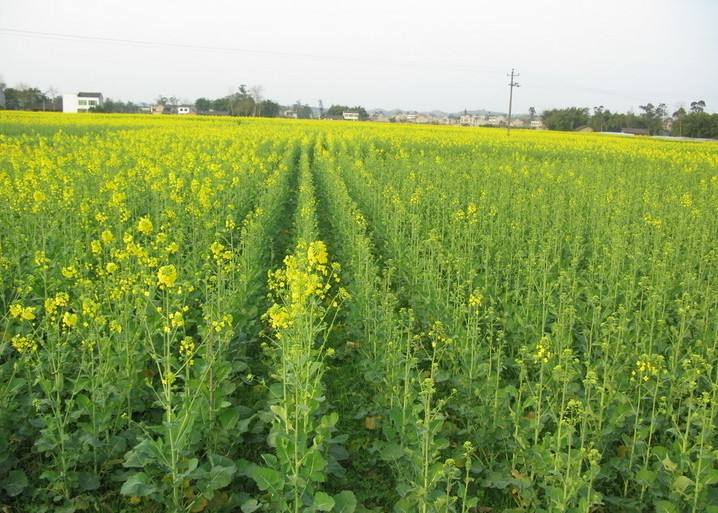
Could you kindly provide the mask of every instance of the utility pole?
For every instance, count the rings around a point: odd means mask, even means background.
[[[509,74],[506,75],[510,77],[510,92],[509,105],[508,116],[507,131],[507,135],[510,135],[511,123],[512,108],[512,104],[513,88],[515,87],[519,87],[518,83],[514,81],[514,78],[519,76],[519,73],[514,71],[513,67],[509,76]]]
[[[320,119],[323,119],[324,117],[324,110],[323,101],[320,99],[318,103],[319,103]]]

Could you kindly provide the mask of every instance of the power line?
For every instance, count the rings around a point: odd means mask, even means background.
[[[503,74],[498,68],[465,66],[454,63],[442,63],[405,59],[382,59],[307,53],[234,47],[132,39],[29,30],[4,27],[0,27],[0,35],[37,39],[45,39],[75,42],[90,42],[154,48],[173,48],[205,52],[242,54],[260,56],[294,59],[300,58],[315,61],[362,64],[375,66],[379,65],[396,67],[430,69],[477,74]],[[643,101],[643,99],[617,91],[549,80],[527,85],[531,89],[541,89],[554,91],[558,89],[577,91],[604,96],[612,96],[626,100]],[[676,94],[654,94],[645,96],[662,97],[667,98]],[[690,94],[683,94],[682,97],[690,97]],[[669,101],[676,102],[675,97]],[[531,75],[542,75],[539,72]]]
[[[321,61],[348,63],[359,63],[375,65],[380,64],[394,66],[431,68],[483,74],[497,74],[502,72],[496,68],[483,68],[405,59],[390,60],[386,59],[362,58],[347,56],[293,52],[233,47],[144,40],[97,36],[90,36],[64,33],[37,31],[0,27],[0,32],[7,35],[31,38],[81,42],[85,41],[136,46],[162,48],[176,48],[180,49],[220,53],[231,53],[296,59],[298,58]]]

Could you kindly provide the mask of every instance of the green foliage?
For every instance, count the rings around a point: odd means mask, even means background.
[[[542,120],[545,126],[550,130],[554,130],[571,131],[588,124],[589,120],[588,108],[584,108],[570,107],[572,108],[545,110],[542,115]]]
[[[368,113],[363,107],[359,106],[350,107],[345,105],[332,105],[326,110],[325,117],[329,118],[342,119],[342,114],[345,112],[355,112],[359,113],[360,120],[366,120],[370,117]]]
[[[37,88],[22,86],[15,88],[5,88],[3,92],[5,99],[5,104],[4,108],[10,110],[61,110],[61,97],[52,97]]]
[[[279,104],[273,101],[269,100],[263,100],[258,107],[258,115],[262,117],[267,117],[272,118],[278,116],[281,108]]]
[[[198,112],[209,112],[212,107],[212,101],[206,98],[202,97],[197,99],[194,104],[197,111]]]
[[[683,116],[681,122],[682,126],[681,130],[681,134],[686,137],[714,138],[718,138],[718,114],[710,114],[702,112],[692,112]]]

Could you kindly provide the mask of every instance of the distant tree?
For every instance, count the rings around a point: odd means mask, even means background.
[[[120,100],[113,100],[110,98],[106,98],[103,102],[102,106],[95,107],[91,110],[94,112],[111,113],[135,113],[139,112],[139,107],[131,102],[124,102]]]
[[[228,97],[229,109],[231,115],[242,116],[250,116],[254,114],[255,110],[255,102],[245,84],[241,84],[238,88],[237,92],[229,95]]]
[[[600,105],[601,106],[593,106],[593,115],[590,124],[594,131],[603,132],[606,124],[606,116],[607,112],[610,116],[610,112],[606,110],[604,106]]]
[[[709,138],[718,138],[718,114],[711,114],[700,111],[696,112],[692,112],[686,115],[683,120],[683,134],[688,137]]]
[[[250,95],[254,101],[254,105],[253,116],[258,116],[258,107],[262,100],[262,89],[263,89],[261,85],[256,85],[251,87],[250,91]]]
[[[325,117],[332,118],[341,119],[343,112],[346,112],[350,110],[348,106],[344,105],[331,105],[326,112]]]
[[[354,112],[358,112],[360,120],[367,120],[369,119],[369,115],[367,111],[363,107],[359,106],[355,106],[350,109],[350,111]]]
[[[199,112],[206,112],[210,111],[212,107],[212,103],[209,99],[202,97],[203,98],[198,98],[195,102],[195,109]]]
[[[365,120],[369,119],[369,115],[365,108],[361,106],[357,106],[351,107],[344,105],[333,105],[326,111],[326,115],[325,117],[337,119],[341,119],[343,112],[358,112],[360,120]]]
[[[230,113],[230,98],[228,95],[227,97],[219,98],[211,101],[211,105],[210,109],[217,112],[221,112]]]
[[[292,105],[292,109],[297,115],[297,119],[311,119],[313,116],[313,112],[310,106],[302,103],[301,100],[297,100],[293,106]]]
[[[663,121],[667,113],[666,106],[663,102],[656,106],[649,102],[645,105],[638,106],[640,109],[644,111],[641,117],[643,119],[645,128],[647,128],[651,134],[657,134],[663,129]]]
[[[312,108],[308,105],[302,105],[300,109],[297,112],[297,117],[300,119],[310,119],[313,117],[313,113]]]
[[[58,93],[57,89],[51,86],[43,93],[43,111],[48,110],[53,111],[57,110],[61,110],[61,98]]]
[[[684,119],[687,114],[685,107],[681,106],[672,114],[673,122],[672,131],[672,135],[683,136],[683,125]]]
[[[231,111],[233,115],[242,116],[251,116],[255,111],[255,103],[253,99],[249,96],[241,97],[236,96],[230,100],[231,106]]]
[[[14,88],[6,88],[4,91],[6,107],[9,110],[42,110],[44,103],[45,107],[50,100],[40,89],[21,84]]]
[[[546,110],[542,115],[542,120],[545,126],[550,130],[556,130],[571,131],[581,126],[587,125],[590,118],[588,108],[570,107],[571,108]]]
[[[536,110],[532,105],[529,109],[529,116],[531,121],[533,121],[536,115]],[[466,110],[465,111],[466,113]]]
[[[0,78],[0,109],[6,108],[5,107],[5,96],[4,92],[6,87],[6,84],[2,78],[1,76]]]
[[[278,117],[281,108],[279,104],[270,100],[264,100],[259,104],[258,111],[258,115],[264,117]]]
[[[695,101],[691,102],[690,107],[690,111],[694,113],[704,112],[705,106],[706,108],[706,104],[704,100],[697,100],[699,101]]]

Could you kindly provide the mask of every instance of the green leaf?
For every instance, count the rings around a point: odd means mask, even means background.
[[[240,412],[239,412],[238,408],[228,408],[220,413],[218,416],[218,419],[224,430],[229,430],[233,428],[236,424],[239,419]]]
[[[328,414],[321,417],[320,422],[318,429],[323,429],[328,430],[334,427],[338,421],[339,416],[337,412],[332,412]]]
[[[661,462],[666,470],[670,472],[676,471],[677,467],[677,466],[667,455]]]
[[[711,469],[711,470],[707,472],[706,476],[703,480],[704,485],[709,486],[718,483],[718,469]]]
[[[669,501],[664,500],[660,500],[655,503],[655,513],[678,513],[678,509],[674,504]]]
[[[209,475],[209,480],[207,484],[207,488],[213,490],[218,490],[230,484],[237,468],[233,465],[229,466],[214,465],[210,470]]]
[[[100,486],[100,481],[97,475],[93,472],[78,472],[78,482],[81,489],[87,491],[97,490]]]
[[[241,509],[243,513],[252,513],[257,510],[260,506],[257,500],[255,499],[249,499],[242,504]]]
[[[675,479],[673,483],[673,487],[678,493],[683,494],[688,487],[693,485],[694,481],[684,475],[680,475]]]
[[[657,476],[656,472],[646,469],[641,469],[636,475],[636,481],[642,486],[649,486],[653,484]]]
[[[9,496],[14,497],[20,494],[28,486],[28,480],[24,471],[20,470],[14,470],[9,472],[3,486]]]
[[[249,475],[256,483],[260,490],[265,491],[269,491],[274,494],[279,494],[284,486],[284,478],[281,473],[273,469],[266,467],[254,466],[249,470]]]
[[[270,405],[270,410],[280,419],[285,422],[286,422],[287,416],[286,409],[283,407],[279,405]]]
[[[327,466],[327,461],[316,448],[307,454],[304,465],[309,479],[316,482],[324,482],[326,477],[324,471]]]
[[[354,513],[357,505],[357,501],[355,495],[350,491],[343,491],[338,494],[334,496],[335,505],[334,509],[335,513]]]
[[[151,482],[149,477],[143,472],[137,472],[139,473],[132,474],[122,486],[120,491],[121,495],[143,497],[148,496],[156,491],[156,487]]]
[[[78,404],[85,413],[89,413],[92,412],[93,404],[91,400],[84,394],[78,394],[75,399]]]
[[[144,439],[125,455],[125,460],[123,464],[126,467],[133,468],[143,468],[156,459],[156,452],[152,441],[148,439]]]
[[[382,448],[380,453],[382,460],[387,461],[393,461],[397,460],[403,456],[404,452],[402,448],[398,444],[392,443],[386,443]]]
[[[331,511],[335,504],[334,499],[325,492],[320,491],[315,494],[312,508],[317,511]]]

